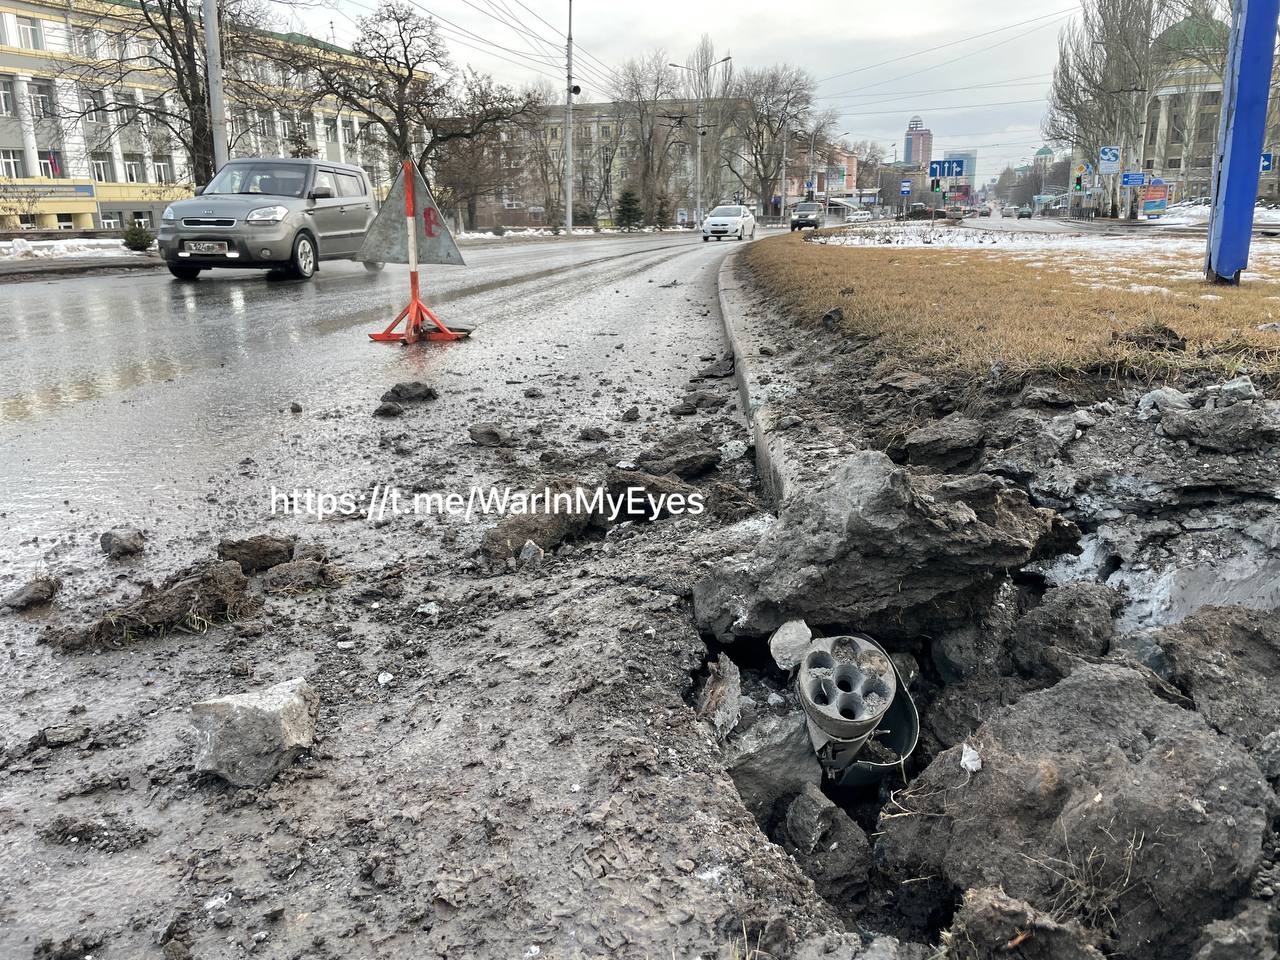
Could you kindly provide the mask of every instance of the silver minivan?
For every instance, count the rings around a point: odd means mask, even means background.
[[[164,210],[157,239],[159,250],[173,276],[181,280],[195,280],[202,270],[213,268],[264,268],[288,273],[300,279],[310,279],[321,261],[354,258],[376,213],[376,203],[367,176],[360,167],[312,159],[249,158],[230,161],[193,198],[172,203]],[[365,263],[367,269],[381,270],[381,263]]]

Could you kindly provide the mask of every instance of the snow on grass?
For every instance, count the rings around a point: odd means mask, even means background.
[[[118,238],[69,239],[47,240],[27,240],[23,238],[16,238],[10,241],[0,241],[0,261],[44,260],[94,258],[135,258],[147,255],[128,250]]]

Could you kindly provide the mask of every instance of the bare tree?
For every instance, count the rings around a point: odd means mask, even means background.
[[[725,158],[731,171],[747,191],[758,198],[762,208],[767,208],[782,171],[784,152],[784,138],[805,124],[812,107],[815,85],[812,76],[802,68],[784,64],[765,68],[743,70],[738,77],[733,92],[736,105],[733,122],[738,134],[733,143],[726,146]]]
[[[73,56],[59,63],[58,80],[77,85],[79,105],[59,114],[62,122],[90,122],[89,152],[130,124],[140,124],[144,136],[175,139],[190,157],[192,180],[206,183],[214,173],[213,135],[209,104],[200,0],[119,0],[85,9],[92,16],[69,27]],[[270,21],[259,0],[224,0],[220,4],[220,22],[228,99],[245,101],[253,98],[252,71],[259,68],[255,54],[264,44]]]
[[[1126,149],[1140,143],[1142,122],[1146,114],[1146,98],[1167,69],[1167,61],[1153,49],[1157,38],[1170,24],[1173,8],[1162,0],[1083,0],[1081,17],[1063,30],[1043,129],[1047,140],[1079,150],[1085,157],[1097,157],[1102,145],[1118,144],[1124,157]],[[1118,182],[1113,186],[1110,203],[1114,216],[1118,211]]]
[[[670,67],[665,51],[658,49],[645,56],[627,61],[618,69],[614,98],[624,108],[627,119],[627,130],[624,140],[627,149],[637,163],[635,179],[646,216],[652,219],[658,208],[658,199],[664,192],[673,148],[681,139],[681,124],[675,121],[686,112],[674,101],[678,94],[679,86],[675,70]]]
[[[365,123],[380,130],[388,150],[396,157],[414,157],[425,168],[439,149],[454,141],[485,138],[507,123],[533,109],[535,102],[486,75],[454,66],[434,19],[420,15],[412,6],[399,0],[381,3],[374,13],[357,21],[359,34],[351,49],[360,67],[320,54],[311,56],[307,66],[318,94],[331,97],[363,118]]]
[[[682,127],[681,131],[690,152],[702,150],[702,196],[713,205],[722,197],[723,181],[721,157],[734,135],[732,120],[736,106],[732,100],[735,81],[732,61],[722,61],[710,36],[704,33],[698,44],[685,60],[686,69],[680,75],[683,97],[692,104],[695,114],[693,120]]]

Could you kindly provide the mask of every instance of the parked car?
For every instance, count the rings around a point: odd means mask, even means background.
[[[1016,218],[1018,214],[1018,207],[1014,205],[1006,205],[1001,212],[1002,217]]]
[[[713,237],[718,240],[731,236],[739,240],[754,238],[756,224],[754,215],[748,207],[737,205],[722,205],[714,208],[705,219],[702,226],[702,238],[705,243]]]
[[[863,209],[851,211],[845,218],[845,223],[855,223],[872,221],[874,217],[871,211]]]
[[[193,198],[172,203],[163,212],[157,239],[160,253],[175,278],[194,281],[202,271],[211,268],[244,267],[286,271],[299,279],[310,279],[322,261],[354,258],[374,217],[376,204],[366,174],[359,167],[311,159],[252,158],[230,161]],[[365,263],[366,269],[379,270],[382,264]]]
[[[825,217],[823,204],[814,202],[802,202],[793,207],[790,220],[790,227],[792,231],[808,227],[816,229],[824,225]]]
[[[991,207],[985,206],[980,209],[979,214],[980,217],[991,217],[993,212]]]
[[[1017,219],[1031,219],[1033,216],[1033,211],[1031,207],[1024,205],[1017,210]]]

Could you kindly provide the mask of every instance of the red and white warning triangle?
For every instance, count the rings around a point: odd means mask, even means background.
[[[410,162],[403,167],[364,240],[356,259],[373,262],[464,265],[464,261],[439,209],[415,163]],[[405,168],[412,170],[413,186],[410,203],[406,203]],[[411,255],[409,247],[409,219],[413,225],[416,257]]]

